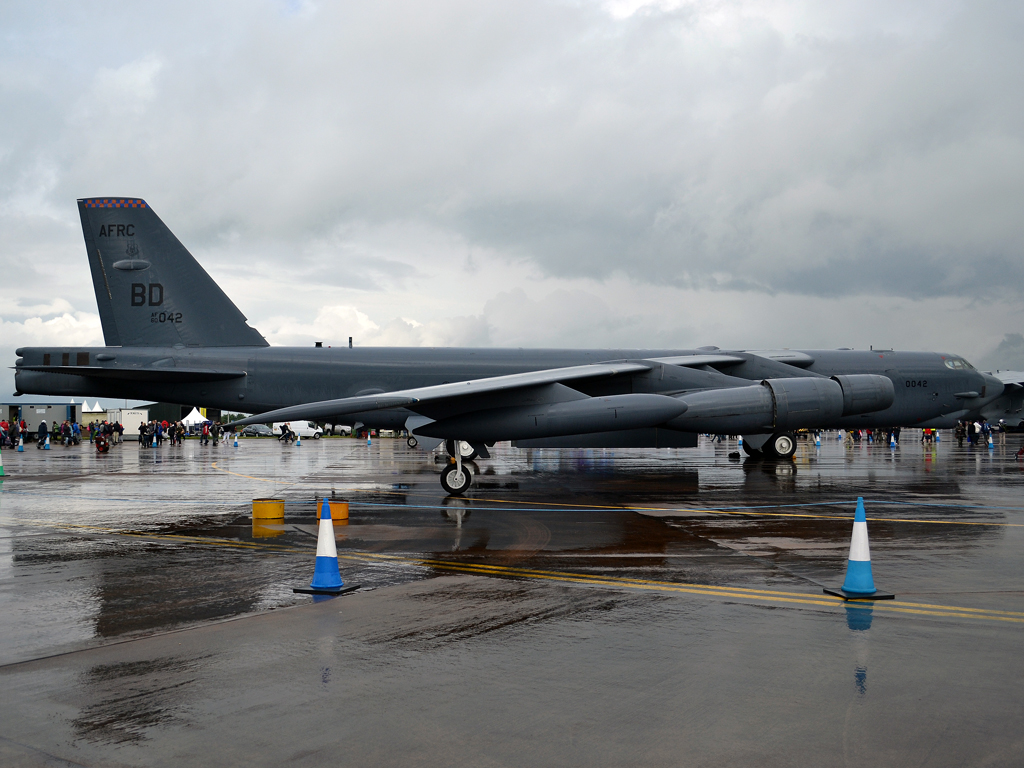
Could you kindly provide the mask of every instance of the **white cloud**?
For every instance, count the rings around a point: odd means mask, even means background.
[[[776,2],[687,0],[501,3],[455,0],[360,4],[230,1],[139,6],[127,15],[116,7],[66,3],[43,15],[31,3],[0,8],[5,44],[0,51],[0,345],[100,337],[74,199],[92,194],[144,196],[272,343],[391,344],[834,346],[875,344],[952,349],[977,358],[1020,329],[1024,278],[1024,108],[1017,76],[1024,62],[1019,9],[1008,3]]]

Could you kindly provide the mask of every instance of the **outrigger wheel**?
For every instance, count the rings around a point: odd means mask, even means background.
[[[418,441],[416,437],[411,434],[407,439],[407,443],[409,447],[413,448],[417,447]]]
[[[460,462],[448,464],[442,472],[440,476],[440,482],[444,489],[451,495],[460,496],[469,488],[472,482],[472,475],[468,467],[465,466]]]

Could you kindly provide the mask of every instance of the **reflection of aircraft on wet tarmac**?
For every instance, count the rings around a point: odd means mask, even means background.
[[[16,377],[18,393],[149,399],[233,409],[259,414],[238,424],[305,419],[386,429],[406,428],[423,447],[434,447],[444,439],[456,460],[442,471],[442,483],[449,492],[459,494],[470,486],[471,473],[461,462],[466,455],[487,455],[487,445],[510,439],[521,447],[693,447],[698,433],[742,434],[747,451],[787,458],[796,450],[792,430],[902,426],[947,427],[992,403],[1004,392],[1004,381],[979,372],[958,356],[889,350],[759,351],[701,348],[694,350],[575,350],[270,347],[144,201],[127,197],[78,200],[106,347],[19,348]]]

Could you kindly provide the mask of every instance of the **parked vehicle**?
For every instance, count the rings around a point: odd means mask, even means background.
[[[275,422],[273,425],[273,435],[281,435],[281,425],[287,423],[291,431],[300,437],[310,437],[314,439],[320,439],[323,433],[322,428],[312,422],[304,421],[292,421],[288,422]]]
[[[268,437],[273,436],[274,432],[270,427],[262,424],[255,424],[244,427],[241,433],[242,436],[251,437]]]

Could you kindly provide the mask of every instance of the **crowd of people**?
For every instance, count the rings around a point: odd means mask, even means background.
[[[109,447],[123,442],[125,428],[121,423],[114,421],[96,421],[83,426],[74,420],[66,420],[60,423],[54,422],[52,427],[46,419],[42,420],[36,430],[29,432],[25,420],[12,420],[2,419],[0,423],[0,448],[16,447],[20,441],[29,443],[34,439],[39,449],[44,449],[48,438],[52,444],[68,446],[79,445],[84,438],[104,451]],[[172,422],[151,420],[139,424],[138,443],[142,447],[162,446],[166,439],[172,446],[181,445],[185,437],[193,435],[198,437],[202,445],[227,443],[232,433],[231,428],[218,421],[205,421],[201,425],[190,427],[179,421]]]
[[[189,427],[181,421],[171,422],[167,420],[160,421],[152,420],[148,422],[139,423],[139,443],[141,447],[161,447],[166,439],[171,446],[181,445],[185,437],[192,435],[198,436],[201,445],[209,445],[212,439],[214,446],[227,442],[232,430],[219,421],[205,421],[196,427]]]

